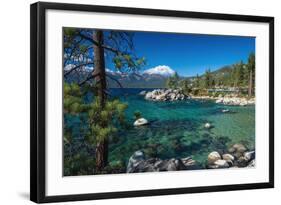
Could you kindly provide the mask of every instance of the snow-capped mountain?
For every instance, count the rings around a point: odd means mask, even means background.
[[[169,66],[164,65],[160,65],[155,67],[144,71],[143,73],[146,74],[152,75],[156,74],[157,75],[161,75],[167,77],[169,77],[175,74],[175,71],[170,68]]]
[[[175,74],[175,71],[173,70],[168,66],[162,65],[160,65],[153,68],[148,69],[141,73],[134,73],[124,74],[126,73],[117,72],[107,69],[106,71],[108,75],[110,75],[119,81],[124,87],[141,88],[149,87],[150,88],[158,88],[165,87],[166,82],[167,78]],[[108,78],[110,87],[114,87],[118,86],[113,80],[109,79]]]

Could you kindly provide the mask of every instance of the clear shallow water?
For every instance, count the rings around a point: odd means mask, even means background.
[[[120,130],[115,144],[111,144],[109,156],[110,161],[120,160],[127,162],[128,158],[137,150],[142,149],[148,157],[170,158],[175,157],[175,158],[186,157],[192,155],[195,160],[204,163],[209,152],[216,150],[221,151],[226,150],[232,143],[242,143],[254,150],[255,140],[255,106],[249,106],[242,107],[238,106],[228,106],[216,104],[212,101],[195,100],[191,100],[172,102],[154,102],[144,100],[144,96],[137,95],[142,89],[112,89],[112,94],[118,96],[129,105],[126,114],[129,125],[125,130]],[[147,119],[151,124],[141,127],[133,127],[134,115],[134,111],[140,111],[143,117]],[[208,130],[204,128],[204,124],[208,122],[214,127]],[[222,109],[229,109],[231,113],[222,113]]]
[[[228,106],[216,104],[212,101],[200,100],[191,100],[172,102],[154,102],[144,100],[144,96],[138,95],[140,91],[153,89],[111,89],[111,95],[115,96],[129,105],[126,111],[126,117],[129,125],[124,129],[120,128],[116,136],[111,140],[109,148],[109,161],[113,163],[119,161],[123,162],[122,164],[126,165],[130,156],[137,150],[143,150],[147,157],[158,157],[163,159],[176,158],[191,156],[200,163],[204,164],[207,158],[208,153],[212,151],[224,151],[230,146],[235,143],[241,143],[247,146],[251,149],[254,149],[255,141],[255,106],[247,106],[243,107],[237,106]],[[66,116],[65,121],[67,127],[70,127],[75,137],[83,138],[81,131],[82,125],[78,118]],[[149,125],[140,127],[133,127],[134,111],[140,111],[143,117],[147,119],[150,123]],[[213,129],[205,129],[204,124],[208,122],[212,124]],[[222,109],[229,109],[231,113],[222,113]]]

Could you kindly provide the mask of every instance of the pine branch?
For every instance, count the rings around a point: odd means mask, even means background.
[[[83,66],[91,65],[95,64],[92,62],[88,62],[90,63],[85,63],[77,65],[64,73],[64,77],[65,77],[70,74],[70,73]]]
[[[120,88],[123,88],[122,84],[116,79],[113,77],[109,75],[106,75],[106,77],[107,77],[114,81],[118,84]]]
[[[79,83],[79,86],[82,86],[83,85],[90,80],[98,76],[100,73],[96,73],[94,74],[90,74],[86,79]]]

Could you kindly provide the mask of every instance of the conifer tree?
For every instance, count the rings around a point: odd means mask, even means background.
[[[255,81],[255,54],[253,53],[252,52],[249,56],[247,66],[249,75],[248,90],[248,96],[251,97],[253,93]]]
[[[134,53],[133,37],[132,33],[115,31],[105,31],[98,29],[86,29],[64,28],[64,67],[68,69],[64,69],[64,75],[66,82],[73,78],[79,86],[83,86],[86,83],[90,83],[96,96],[96,103],[100,103],[99,108],[105,112],[107,99],[107,80],[110,79],[117,83],[121,87],[122,87],[121,83],[116,79],[106,73],[105,66],[105,56],[111,60],[115,66],[116,69],[121,72],[133,72],[138,69],[145,63],[145,59],[136,57]],[[108,133],[107,123],[99,124],[102,133],[96,142],[96,170],[100,171],[108,164]],[[86,70],[92,67],[92,71],[85,77]],[[96,132],[92,132],[93,134],[97,134]]]

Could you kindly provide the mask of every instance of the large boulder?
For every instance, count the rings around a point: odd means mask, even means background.
[[[215,160],[214,165],[218,167],[216,168],[229,168],[229,164],[226,160],[220,159],[216,161]]]
[[[147,92],[145,96],[145,99],[148,100],[152,99],[153,96],[152,92]]]
[[[238,159],[242,156],[243,156],[245,151],[247,151],[247,148],[242,144],[238,143],[236,144],[235,144],[231,147],[230,147],[228,151],[235,157]]]
[[[208,164],[210,165],[214,164],[214,162],[221,159],[221,156],[218,152],[214,151],[212,152],[208,155]]]
[[[187,157],[185,158],[181,158],[181,160],[184,165],[186,170],[193,170],[200,169],[200,167],[195,160],[192,159],[192,157]]]
[[[149,123],[148,120],[147,120],[144,118],[140,118],[138,119],[134,122],[134,126],[141,126],[145,125]]]
[[[134,172],[136,168],[145,158],[145,156],[143,152],[141,151],[137,151],[130,157],[127,167],[127,173]]]
[[[215,101],[217,103],[223,103],[223,98],[220,98]]]
[[[245,152],[244,155],[245,158],[249,161],[253,160],[255,157],[255,151],[248,151],[250,152]]]
[[[242,156],[236,161],[236,165],[239,167],[244,167],[248,166],[248,159],[243,156]]]
[[[183,93],[182,90],[178,89],[173,89],[175,90],[169,89],[156,89],[150,92],[148,92],[145,94],[145,98],[146,100],[159,101],[168,101],[185,100],[183,99],[188,98],[188,96]]]
[[[228,161],[232,161],[233,162],[235,158],[233,158],[235,157],[230,154],[226,153],[227,154],[223,154],[222,157],[224,160]]]
[[[169,160],[164,160],[162,164],[158,167],[159,169],[159,171],[171,171],[184,170],[185,168],[184,164],[183,163],[180,159],[175,159],[173,158]]]
[[[197,166],[195,161],[190,157],[185,158],[181,159],[174,159],[176,158],[162,160],[162,159],[157,158],[153,158],[145,159],[144,153],[141,151],[136,151],[130,158],[127,167],[127,173],[147,172],[166,171],[188,170],[200,169],[199,168],[199,166]]]

